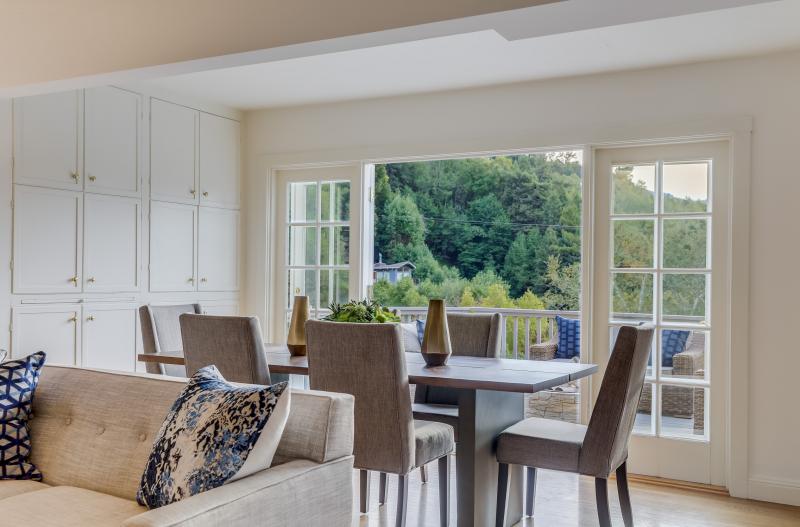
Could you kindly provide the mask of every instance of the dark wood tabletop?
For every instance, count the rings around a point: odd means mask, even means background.
[[[479,357],[451,356],[446,366],[428,368],[419,353],[406,352],[406,359],[409,383],[463,389],[527,393],[533,393],[550,388],[594,374],[598,371],[597,365],[566,362],[485,358]],[[292,357],[284,344],[266,344],[268,366],[271,373],[308,375],[308,361],[306,356]],[[138,359],[143,362],[177,365],[185,365],[184,358],[177,354],[139,354]]]

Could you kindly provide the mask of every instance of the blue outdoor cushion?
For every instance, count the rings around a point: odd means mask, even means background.
[[[557,327],[558,339],[558,346],[555,357],[559,359],[569,359],[580,356],[580,320],[573,319],[569,319],[559,316],[555,317]]]
[[[417,331],[417,335],[420,345],[421,345],[424,337],[424,333],[426,324],[426,321],[424,320],[417,319],[416,322]]]
[[[673,356],[684,351],[691,331],[685,330],[662,330],[662,367],[666,367],[668,368],[673,366]]]
[[[28,421],[32,414],[33,397],[46,356],[45,352],[38,352],[22,359],[0,363],[0,480],[42,480],[42,473],[28,460],[31,450],[31,444],[29,434]]]

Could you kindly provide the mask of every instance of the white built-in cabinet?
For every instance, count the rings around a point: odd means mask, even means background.
[[[135,306],[97,303],[85,305],[83,309],[82,334],[82,348],[81,365],[85,367],[126,371],[134,371],[136,364],[136,342],[138,329],[137,322],[137,310]]]
[[[187,292],[196,290],[196,261],[197,217],[198,207],[192,205],[152,201],[150,208],[150,292]]]
[[[237,291],[239,287],[238,257],[239,251],[239,211],[235,210],[206,207],[199,207],[198,275],[199,279],[198,287],[200,291]]]
[[[239,178],[239,146],[240,140],[239,122],[207,113],[201,113],[199,131],[199,176],[200,204],[209,206],[231,208],[238,208],[240,199]]]
[[[86,193],[84,198],[83,245],[84,252],[83,271],[83,287],[85,292],[134,292],[139,290],[140,283],[140,245],[141,201],[137,199]]]
[[[197,182],[198,174],[197,148],[199,111],[187,107],[151,98],[150,117],[150,187],[151,199],[179,203],[198,204]]]
[[[74,365],[79,364],[81,309],[79,305],[50,304],[52,305],[16,307],[12,309],[12,357],[19,358],[38,351],[45,351],[47,355],[47,363],[57,365]]]
[[[101,87],[85,90],[84,115],[85,160],[84,165],[84,187],[86,191],[133,197],[140,197],[141,193],[139,169],[141,98],[138,94],[111,87]]]

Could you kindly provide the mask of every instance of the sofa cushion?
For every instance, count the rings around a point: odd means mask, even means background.
[[[48,488],[49,486],[41,482],[29,480],[4,480],[0,482],[0,500],[16,495]]]
[[[150,508],[160,507],[220,486],[229,481],[243,468],[250,454],[255,451],[260,438],[287,388],[288,383],[279,383],[271,386],[251,385],[233,385],[225,381],[214,365],[199,369],[193,376],[170,410],[159,432],[143,474],[137,497],[137,502]],[[279,435],[271,445],[271,451],[261,453],[261,466],[250,471],[268,468],[270,464],[279,440]],[[271,433],[282,434],[282,426]],[[287,415],[279,416],[285,420]]]
[[[34,394],[46,356],[44,352],[38,352],[26,358],[0,363],[0,480],[15,479],[42,480],[42,475],[38,468],[29,461],[31,446],[28,421],[32,413],[32,405]]]
[[[684,352],[691,332],[685,330],[668,330],[662,330],[662,367],[669,368],[673,366],[673,358],[676,354]]]
[[[400,325],[401,333],[405,351],[408,352],[421,352],[421,342],[418,337],[417,326],[415,322],[410,323],[401,323]]]
[[[558,316],[555,319],[557,327],[558,346],[555,357],[562,359],[570,359],[580,355],[580,320],[570,319]]]
[[[120,525],[123,521],[147,510],[135,502],[80,488],[65,486],[58,486],[16,495],[1,501],[2,509],[3,525],[30,525],[38,527],[83,527]]]

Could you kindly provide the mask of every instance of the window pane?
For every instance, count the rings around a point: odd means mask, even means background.
[[[697,163],[681,163],[665,164],[663,168],[663,208],[665,213],[698,212],[704,212],[708,210],[708,183],[709,163],[705,162]]]
[[[673,322],[698,323],[705,321],[706,292],[707,276],[703,274],[664,274],[662,286],[663,296],[663,319]]]
[[[313,270],[296,269],[289,271],[289,281],[288,288],[289,294],[288,303],[288,307],[291,308],[293,304],[293,297],[299,295],[304,295],[309,297],[309,302],[312,307],[317,306],[317,271]]]
[[[290,222],[316,221],[317,217],[317,184],[314,182],[303,182],[301,183],[291,183],[289,186],[289,218]]]
[[[634,433],[649,435],[654,435],[653,424],[653,403],[654,399],[653,395],[655,386],[651,383],[645,383],[638,404],[634,425]]]
[[[672,436],[692,438],[704,437],[706,428],[705,417],[705,403],[709,389],[697,387],[662,385],[661,390],[661,434],[665,436]]]
[[[613,214],[651,214],[655,212],[655,187],[656,167],[652,164],[645,165],[620,165],[612,167],[613,186],[612,197],[613,207]]]
[[[320,307],[324,308],[329,306],[332,302],[339,303],[345,303],[349,301],[349,271],[345,270],[330,270],[324,269],[320,271]]]
[[[612,224],[613,234],[614,268],[654,268],[654,220],[614,220]]]
[[[322,221],[349,221],[350,192],[350,182],[323,182],[321,192],[321,217]]]
[[[612,278],[612,320],[633,320],[638,321],[651,319],[653,311],[653,273],[613,273]]]
[[[316,227],[290,227],[289,234],[289,265],[316,265],[317,242],[316,235],[317,232]]]
[[[338,226],[334,227],[323,227],[321,230],[321,265],[345,265],[349,264],[349,227],[343,226]]]
[[[663,224],[663,267],[668,268],[707,268],[707,255],[708,221],[704,219],[664,219]]]
[[[662,329],[661,334],[661,360],[662,376],[698,379],[702,380],[706,378],[705,359],[708,349],[708,331],[695,331],[683,329]]]

